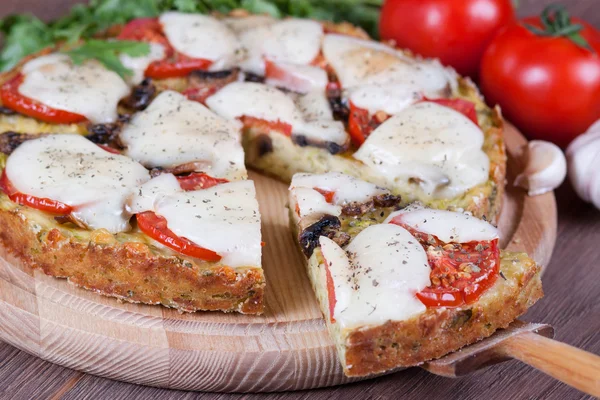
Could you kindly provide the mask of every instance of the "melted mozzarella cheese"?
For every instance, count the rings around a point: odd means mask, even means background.
[[[331,172],[323,174],[316,174],[298,173],[293,176],[290,188],[292,190],[299,188],[317,188],[329,191],[334,192],[333,203],[337,205],[342,205],[354,202],[361,203],[369,201],[374,197],[381,194],[389,193],[388,191],[373,184],[339,172]]]
[[[302,117],[291,98],[287,96],[281,91],[277,89],[263,84],[251,82],[234,82],[224,87],[215,94],[207,99],[206,103],[209,108],[219,115],[226,118],[234,119],[246,116],[272,121],[278,120],[294,127],[302,124]]]
[[[330,104],[324,91],[320,90],[314,90],[305,94],[297,95],[294,97],[296,105],[301,113],[305,121],[333,121],[334,119]]]
[[[271,26],[271,33],[264,43],[263,48],[263,55],[267,58],[276,62],[284,62],[303,65],[310,64],[318,55],[320,51],[323,34],[323,29],[321,24],[315,21],[310,20],[289,18],[281,21]]]
[[[391,184],[398,183],[408,184],[412,181],[417,181],[426,195],[438,198],[452,198],[487,180],[489,175],[489,159],[482,149],[484,137],[479,127],[462,114],[450,108],[433,103],[426,102],[413,105],[389,119],[372,132],[354,156],[387,179]]]
[[[269,26],[277,22],[276,18],[266,15],[247,15],[249,16],[237,17],[232,17],[224,18],[223,21],[235,34],[240,34],[246,31],[260,27]]]
[[[145,71],[150,64],[155,61],[162,60],[165,56],[165,47],[156,43],[150,43],[150,53],[144,56],[133,57],[123,53],[119,57],[124,66],[132,71],[132,75],[127,78],[128,83],[131,85],[136,85],[143,81]]]
[[[246,30],[240,33],[239,39],[245,55],[239,66],[244,70],[258,74],[264,75],[265,67],[264,59],[268,59],[275,62],[303,65],[308,65],[317,57],[320,51],[323,34],[322,26],[316,21],[296,19],[286,19],[275,23],[259,25],[255,28]]]
[[[95,60],[89,60],[80,65],[74,65],[68,56],[63,54],[53,54],[39,57],[25,64],[22,70],[25,78],[19,88],[20,94],[53,108],[82,115],[94,123],[111,123],[117,119],[117,106],[120,100],[129,94],[130,90],[128,86],[118,74],[107,69]]]
[[[172,167],[193,162],[205,163],[202,171],[212,176],[230,179],[238,179],[246,176],[244,165],[243,151],[240,142],[239,125],[217,116],[200,103],[188,100],[185,96],[173,91],[166,91],[158,95],[146,110],[136,114],[120,133],[120,139],[127,148],[126,154],[148,167]]]
[[[303,218],[310,215],[320,215],[324,214],[337,216],[341,215],[341,206],[328,203],[322,194],[312,188],[300,187],[291,190],[292,201],[296,202],[292,205],[299,211],[299,216]]]
[[[238,41],[234,33],[222,22],[213,17],[200,14],[190,14],[175,12],[168,12],[161,15],[159,19],[166,37],[175,50],[189,57],[209,60],[213,62],[209,70],[220,70],[228,68],[235,64],[238,47]]]
[[[341,122],[331,120],[305,121],[302,114],[296,105],[292,97],[277,89],[263,84],[250,82],[235,82],[226,86],[205,101],[209,108],[219,115],[229,119],[235,119],[244,116],[252,117],[269,121],[279,121],[291,125],[293,134],[303,135],[310,139],[333,142],[343,145],[347,140],[348,136]]]
[[[196,244],[219,254],[222,258],[220,263],[232,267],[261,266],[261,230],[259,209],[253,182],[248,180],[221,184],[207,189],[192,191],[184,191],[179,188],[175,177],[170,174],[164,174],[142,185],[130,201],[130,211],[136,213],[152,211],[166,219],[168,228],[180,237],[184,237]]]
[[[418,89],[409,85],[391,83],[387,85],[363,85],[352,88],[347,91],[348,98],[355,107],[368,110],[370,114],[374,114],[379,111],[383,111],[389,115],[393,115],[398,113],[420,99],[421,97]]]
[[[25,142],[15,150],[7,160],[6,169],[7,177],[18,192],[37,197],[51,199],[75,207],[71,215],[92,229],[104,228],[113,233],[129,230],[129,220],[132,215],[125,210],[125,202],[137,186],[149,180],[149,173],[142,165],[124,156],[109,153],[83,137],[75,134],[59,134],[46,136]]]
[[[430,284],[430,269],[425,251],[415,238],[403,228],[392,224],[371,225],[359,233],[344,250],[329,238],[322,235],[319,239],[322,254],[333,279],[336,302],[333,316],[342,329],[352,329],[367,325],[379,325],[391,321],[404,321],[425,311],[426,307],[414,296]]]
[[[444,242],[449,243],[465,243],[473,241],[490,241],[498,238],[498,229],[484,221],[469,215],[463,213],[419,207],[408,207],[402,210],[397,211],[389,215],[385,222],[387,223],[394,219],[398,220],[416,230],[423,233],[434,235]]]
[[[323,39],[323,54],[335,71],[342,86],[347,91],[347,95],[354,104],[373,113],[380,110],[392,114],[399,112],[421,95],[432,97],[438,97],[444,95],[448,88],[453,89],[456,85],[456,79],[454,75],[437,61],[413,59],[390,47],[373,41],[354,38],[345,35],[329,34]]]
[[[318,67],[307,65],[302,65],[287,63],[274,63],[274,68],[277,70],[275,76],[267,74],[266,83],[270,85],[287,89],[297,93],[307,93],[311,91],[317,91],[325,93],[325,89],[328,83],[327,73],[322,69]]]

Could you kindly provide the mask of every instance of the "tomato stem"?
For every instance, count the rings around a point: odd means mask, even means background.
[[[580,24],[573,24],[569,14],[565,7],[560,4],[551,4],[544,9],[540,17],[541,22],[544,27],[544,30],[530,24],[523,24],[527,29],[536,35],[540,36],[555,37],[566,37],[578,46],[594,53],[594,50],[579,32],[585,28]]]

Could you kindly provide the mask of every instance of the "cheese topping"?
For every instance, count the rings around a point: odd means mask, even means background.
[[[146,110],[136,114],[120,133],[120,139],[127,148],[126,154],[149,168],[160,167],[172,167],[193,162],[199,162],[199,169],[214,177],[225,178],[231,180],[246,177],[243,152],[240,142],[239,125],[216,115],[200,103],[188,100],[185,96],[173,91],[166,91],[158,95]]]
[[[469,215],[463,213],[417,207],[408,207],[402,210],[397,211],[389,215],[385,222],[388,223],[394,219],[398,219],[403,223],[420,232],[427,234],[434,235],[442,241],[446,243],[465,243],[473,241],[491,241],[499,237],[497,228],[484,221]]]
[[[110,123],[117,120],[117,106],[121,98],[127,96],[130,91],[129,87],[118,74],[107,69],[98,62],[94,60],[85,61],[82,65],[74,65],[66,54],[51,54],[46,56],[41,56],[26,63],[21,70],[25,77],[18,91],[24,96],[32,99],[53,108],[78,114],[84,116],[93,123]]]
[[[369,201],[374,197],[381,194],[390,193],[386,190],[373,184],[339,172],[330,172],[323,174],[316,174],[298,173],[293,176],[290,188],[292,190],[299,188],[317,188],[335,193],[333,200],[333,204],[342,205],[354,202],[361,203]]]
[[[352,329],[367,325],[378,325],[391,321],[403,321],[425,311],[426,307],[414,296],[430,284],[430,269],[425,251],[416,239],[406,230],[400,226],[389,224],[371,225],[359,233],[344,250],[329,238],[322,235],[319,239],[322,253],[333,280],[336,301],[333,316],[342,329]]]
[[[341,215],[342,207],[338,205],[328,203],[322,194],[312,188],[303,187],[292,189],[292,200],[296,202],[292,206],[298,210],[301,218],[311,215],[324,215],[322,214],[337,216]]]
[[[284,20],[271,24],[263,24],[251,29],[246,30],[239,34],[239,39],[246,54],[239,66],[244,70],[264,76],[265,66],[264,60],[268,59],[278,63],[286,63],[304,65],[310,64],[318,55],[320,51],[323,34],[322,26],[318,22],[293,18]]]
[[[126,54],[120,54],[119,58],[124,66],[132,71],[132,75],[127,78],[128,83],[131,85],[136,85],[143,81],[145,71],[152,62],[162,60],[165,56],[165,47],[157,43],[149,43],[150,51],[147,55],[143,56],[133,57]]]
[[[235,34],[240,34],[246,31],[257,28],[263,26],[268,26],[273,24],[277,22],[276,18],[266,15],[248,15],[241,17],[229,17],[222,20]]]
[[[387,120],[372,132],[354,156],[379,173],[391,184],[403,183],[408,185],[412,182],[418,182],[425,195],[436,198],[452,198],[487,180],[489,175],[489,159],[482,149],[484,139],[483,132],[468,118],[453,109],[430,102],[426,102],[413,105]]]
[[[233,32],[222,22],[213,17],[200,14],[190,14],[175,12],[168,12],[161,15],[159,19],[165,35],[175,50],[189,57],[214,61],[209,70],[221,70],[226,69],[234,65],[236,60],[236,53],[239,47],[238,40]]]
[[[334,69],[343,88],[348,91],[347,95],[355,105],[373,112],[382,110],[392,114],[396,113],[409,104],[418,96],[422,94],[428,97],[438,97],[444,95],[448,88],[455,85],[455,77],[437,61],[417,60],[407,57],[403,53],[381,43],[351,37],[346,35],[328,34],[323,41],[323,55]],[[357,92],[356,89],[366,85],[370,86]]]
[[[317,141],[328,141],[337,143],[341,145],[347,141],[348,136],[341,122],[331,120],[305,121],[302,114],[294,102],[292,97],[277,89],[263,84],[251,82],[235,82],[226,86],[210,97],[206,101],[207,106],[217,114],[229,119],[234,119],[247,116],[274,122],[279,121],[291,125],[293,134],[302,135]]]
[[[124,156],[109,153],[83,137],[75,134],[59,134],[46,136],[23,143],[9,157],[6,164],[6,173],[9,180],[18,192],[41,198],[47,198],[75,207],[72,216],[85,225],[92,229],[104,228],[113,233],[129,230],[129,220],[132,215],[125,210],[125,201],[139,185],[145,182],[150,178],[147,170],[140,164]]]
[[[267,74],[266,83],[272,86],[281,87],[299,93],[307,93],[311,91],[317,91],[324,94],[328,81],[327,73],[322,69],[318,67],[307,65],[302,65],[287,63],[273,63],[277,75],[273,76]]]
[[[220,263],[232,267],[261,266],[261,232],[260,217],[254,184],[248,180],[221,184],[207,189],[192,191],[183,191],[178,187],[176,178],[170,174],[164,174],[149,181],[140,187],[129,203],[129,210],[133,213],[152,211],[166,219],[168,228],[178,236],[186,238],[198,245],[215,252],[222,257]]]

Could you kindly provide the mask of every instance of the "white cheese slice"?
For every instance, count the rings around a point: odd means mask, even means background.
[[[296,105],[300,111],[305,121],[334,121],[333,113],[329,102],[324,90],[313,90],[305,94],[295,95],[294,97]]]
[[[246,116],[262,119],[269,121],[280,121],[295,127],[302,124],[302,116],[296,107],[293,100],[283,92],[275,88],[263,84],[251,82],[234,82],[221,89],[206,100],[207,106],[217,114],[228,119],[234,119]]]
[[[333,203],[337,205],[343,205],[354,202],[363,203],[369,201],[374,197],[381,194],[390,193],[386,190],[373,184],[339,172],[330,172],[323,174],[318,174],[298,173],[293,176],[290,188],[292,190],[299,188],[318,188],[327,191],[334,192]]]
[[[425,195],[436,198],[452,198],[487,180],[489,175],[489,159],[482,149],[484,137],[480,128],[464,115],[448,107],[429,102],[424,102],[413,105],[389,119],[372,132],[360,148],[353,156],[364,163],[386,179],[390,185],[401,183],[407,185],[412,181],[418,181]]]
[[[249,15],[241,17],[228,17],[221,20],[236,34],[240,34],[251,29],[254,29],[263,26],[269,26],[277,22],[276,18],[266,15]]]
[[[275,77],[267,74],[266,83],[272,86],[280,87],[298,93],[307,93],[311,91],[317,91],[324,94],[328,81],[327,73],[322,69],[318,67],[307,65],[303,65],[280,62],[281,63],[273,63],[278,72]]]
[[[347,90],[346,94],[355,105],[361,108],[367,109],[373,113],[380,110],[393,114],[399,112],[421,95],[429,97],[439,97],[444,95],[448,88],[454,89],[457,85],[455,74],[441,65],[438,61],[430,60],[421,60],[408,57],[401,52],[383,44],[372,41],[355,38],[345,35],[327,34],[323,41],[323,55],[334,69],[343,88]]]
[[[51,199],[75,207],[71,215],[92,229],[104,228],[113,233],[129,230],[129,220],[132,215],[125,210],[125,201],[139,186],[150,178],[147,170],[140,164],[125,156],[109,153],[80,135],[69,134],[46,136],[25,142],[15,150],[7,160],[6,169],[7,177],[18,192],[37,197]]]
[[[132,71],[132,75],[127,78],[127,82],[131,85],[136,85],[143,81],[145,71],[152,62],[162,60],[165,56],[165,47],[157,43],[149,43],[150,51],[147,55],[135,57],[130,56],[126,54],[120,54],[119,57],[124,66]]]
[[[78,114],[84,116],[93,123],[110,123],[117,120],[117,106],[120,100],[129,94],[130,88],[120,76],[114,72],[107,69],[95,60],[89,60],[80,65],[74,65],[66,54],[52,54],[39,57],[25,64],[22,70],[25,78],[19,88],[20,94],[53,108]]]
[[[271,24],[262,24],[253,29],[247,29],[239,34],[239,39],[245,54],[240,66],[243,70],[263,75],[265,71],[265,59],[280,63],[286,63],[302,65],[309,65],[320,53],[323,30],[322,26],[317,22],[309,20],[296,19],[290,18]]]
[[[189,57],[209,60],[213,62],[209,70],[221,70],[229,68],[235,64],[237,51],[239,47],[238,40],[233,32],[224,23],[213,17],[200,14],[191,14],[176,12],[167,12],[158,17],[165,35],[175,50]]]
[[[271,33],[263,44],[263,56],[275,62],[284,62],[305,65],[309,64],[319,55],[321,48],[321,43],[323,36],[323,29],[321,24],[313,20],[289,18],[272,25],[270,29]]]
[[[165,174],[149,181],[140,187],[129,203],[131,212],[138,213],[146,211],[152,211],[166,219],[168,228],[180,237],[184,237],[196,244],[219,254],[222,258],[220,263],[232,267],[261,266],[261,233],[260,216],[254,183],[248,180],[221,184],[207,189],[192,191],[184,191],[177,188],[175,176],[169,174]]]
[[[425,251],[416,239],[404,228],[391,224],[371,225],[359,233],[344,250],[324,235],[319,238],[322,253],[332,277],[336,300],[333,317],[342,329],[352,329],[369,325],[379,325],[391,321],[404,321],[423,312],[427,309],[415,295],[430,284],[430,269]]]
[[[165,91],[156,97],[147,109],[136,114],[120,133],[120,140],[126,147],[126,154],[149,168],[160,167],[172,167],[193,162],[204,163],[202,171],[214,177],[225,178],[231,180],[246,177],[243,152],[240,142],[239,125],[216,115],[200,103],[188,100],[185,96],[173,91]]]
[[[320,193],[312,188],[303,187],[293,188],[291,194],[292,198],[295,202],[292,206],[297,209],[301,218],[311,215],[319,215],[323,214],[337,216],[341,215],[342,206],[330,204],[326,201],[325,197]]]
[[[305,136],[316,141],[328,141],[343,145],[347,140],[348,136],[342,123],[338,121],[305,121],[302,114],[291,97],[279,90],[267,85],[251,82],[235,82],[226,86],[210,97],[206,101],[207,106],[217,114],[228,119],[235,119],[244,116],[252,117],[269,121],[278,121],[289,124],[292,128],[292,133]]]
[[[389,215],[385,222],[388,223],[395,219],[420,232],[427,234],[434,235],[442,241],[446,243],[465,243],[473,241],[489,241],[499,238],[498,229],[484,221],[464,213],[418,207],[409,207],[395,212]]]

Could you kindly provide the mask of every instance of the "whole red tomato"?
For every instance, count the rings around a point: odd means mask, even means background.
[[[563,8],[545,11],[542,17],[527,18],[506,28],[492,42],[483,56],[480,74],[480,84],[488,102],[500,105],[505,116],[531,138],[549,140],[564,147],[579,134],[583,132],[600,117],[600,33],[582,20],[576,19],[571,20]]]
[[[514,20],[514,11],[510,0],[386,0],[381,11],[380,32],[382,39],[394,41],[398,47],[407,48],[423,56],[439,58],[443,64],[452,66],[461,74],[476,77],[482,54],[487,46],[499,29]]]

